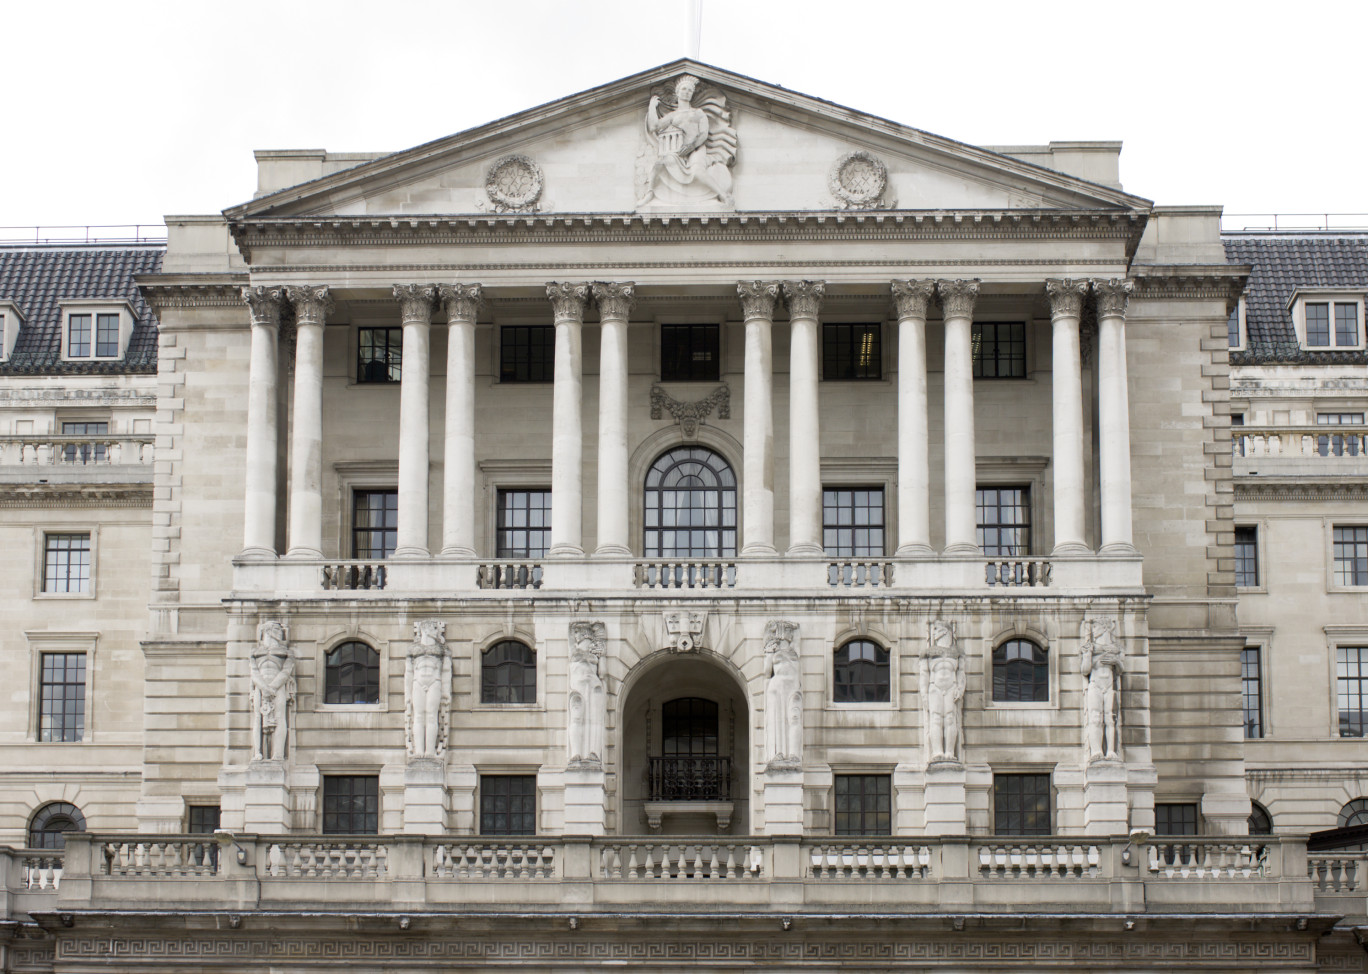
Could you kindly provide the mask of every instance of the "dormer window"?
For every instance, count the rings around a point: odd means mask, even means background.
[[[1242,296],[1229,314],[1227,323],[1228,339],[1228,347],[1232,350],[1240,350],[1245,348],[1245,342],[1246,332],[1244,316],[1245,308],[1245,302]]]
[[[63,320],[62,347],[64,360],[77,361],[115,360],[123,357],[133,329],[134,319],[132,308],[125,303],[78,301],[61,301]]]
[[[18,308],[13,302],[0,300],[0,361],[7,361],[11,358],[23,320]]]
[[[1363,295],[1309,290],[1300,290],[1293,296],[1293,320],[1302,347],[1311,350],[1351,350],[1364,348],[1363,314],[1364,304]]]

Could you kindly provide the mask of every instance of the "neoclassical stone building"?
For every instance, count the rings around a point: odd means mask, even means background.
[[[100,396],[137,388],[152,426],[133,516],[76,515],[17,463],[7,498],[29,497],[23,526],[7,527],[17,599],[2,649],[20,681],[5,729],[17,773],[0,824],[12,845],[65,845],[64,851],[11,852],[8,970],[306,970],[339,962],[373,970],[630,967],[1361,970],[1356,857],[1308,857],[1304,833],[1337,823],[1252,802],[1247,743],[1249,623],[1236,615],[1238,555],[1228,320],[1255,262],[1222,246],[1217,207],[1161,207],[1120,188],[1117,142],[976,148],[686,60],[393,155],[260,152],[257,197],[214,216],[168,217],[168,243],[96,332],[153,338],[156,374],[105,379]],[[95,437],[55,435],[77,387],[62,365],[91,338],[61,301],[50,314],[42,383],[6,365],[5,393],[37,401],[40,384],[68,398],[1,434],[70,477],[98,509]],[[25,321],[15,355],[43,344]],[[1341,764],[1363,760],[1359,742],[1342,742]],[[1294,788],[1343,788],[1328,772]],[[1304,762],[1288,741],[1274,763]]]

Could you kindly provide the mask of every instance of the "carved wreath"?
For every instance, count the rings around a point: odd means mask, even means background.
[[[493,209],[498,212],[518,211],[533,212],[538,209],[543,186],[543,173],[533,160],[524,155],[509,155],[499,159],[489,169],[486,177],[485,190]]]
[[[651,420],[663,419],[663,410],[667,410],[681,427],[685,439],[694,439],[697,435],[699,425],[716,407],[718,419],[730,419],[730,396],[729,387],[725,385],[720,386],[703,399],[692,402],[682,402],[668,395],[660,385],[653,385],[651,389]]]
[[[887,186],[887,168],[882,161],[868,152],[862,150],[848,153],[839,158],[830,170],[828,178],[829,189],[840,209],[876,209],[893,207],[895,200],[883,201],[883,195]]]

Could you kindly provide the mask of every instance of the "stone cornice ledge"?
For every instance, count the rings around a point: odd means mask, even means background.
[[[1156,265],[1136,264],[1131,268],[1134,287],[1131,297],[1155,300],[1174,300],[1198,298],[1224,298],[1229,302],[1235,302],[1243,291],[1251,269],[1248,265],[1218,264],[1194,264]]]
[[[1233,477],[1235,493],[1238,499],[1274,501],[1360,501],[1368,498],[1368,480],[1359,479],[1349,482],[1321,481],[1311,481],[1300,479],[1269,481],[1246,475]]]
[[[247,273],[214,274],[158,274],[138,275],[135,280],[148,304],[159,311],[165,308],[243,307],[241,288],[251,282]]]
[[[0,508],[65,507],[95,507],[150,508],[153,502],[153,488],[151,483],[113,485],[29,484],[0,484]]]

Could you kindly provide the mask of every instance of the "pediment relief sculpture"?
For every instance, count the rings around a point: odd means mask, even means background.
[[[693,75],[682,75],[673,85],[655,89],[650,99],[644,121],[644,143],[637,157],[637,209],[667,210],[734,209],[732,169],[739,143],[725,96],[717,89],[703,84]]]
[[[476,205],[481,210],[498,213],[529,213],[542,211],[542,193],[544,185],[544,175],[538,164],[526,155],[515,154],[504,156],[496,160],[487,171],[484,186],[484,199],[477,198]]]
[[[885,195],[888,188],[888,171],[882,160],[866,151],[861,150],[847,153],[836,160],[828,174],[828,187],[837,209],[850,210],[867,210],[890,209],[896,206],[896,199]]]

